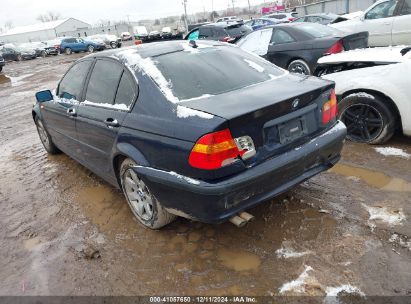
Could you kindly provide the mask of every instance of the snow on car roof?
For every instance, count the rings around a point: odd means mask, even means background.
[[[323,57],[318,60],[318,64],[327,64],[349,62],[378,62],[391,63],[402,62],[411,59],[411,52],[407,53],[404,57],[400,52],[408,46],[396,46],[394,47],[382,47],[374,48],[360,49],[344,52]]]

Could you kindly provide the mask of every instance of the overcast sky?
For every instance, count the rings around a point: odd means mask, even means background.
[[[14,26],[28,25],[39,22],[36,19],[38,15],[49,11],[60,12],[64,18],[73,17],[89,23],[94,24],[100,19],[111,20],[127,20],[127,14],[131,20],[150,19],[172,15],[181,15],[183,12],[182,0],[101,0],[97,1],[87,0],[70,0],[66,1],[58,0],[9,0],[7,1],[2,1],[0,12],[0,28],[6,21],[12,21]],[[187,0],[188,13],[202,12],[204,7],[207,11],[211,11],[213,6],[214,10],[226,9],[229,3],[231,8],[231,0]],[[248,6],[248,0],[235,0],[235,6]],[[270,1],[258,0],[250,0],[250,4],[253,5]]]

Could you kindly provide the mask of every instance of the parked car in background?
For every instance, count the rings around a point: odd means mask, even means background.
[[[161,33],[158,31],[152,31],[149,33],[148,40],[151,41],[157,41],[161,39]]]
[[[224,17],[217,19],[216,23],[224,22],[237,21],[241,21],[236,17],[238,16],[227,16],[225,17]]]
[[[289,24],[281,24],[252,32],[237,42],[238,46],[263,57],[275,64],[294,73],[310,75],[315,71],[318,59],[326,55],[338,53],[344,51],[360,48],[364,48],[368,46],[368,33],[366,32],[351,34],[346,33],[327,26],[315,23],[291,23]]]
[[[347,138],[353,141],[374,144],[382,144],[388,141],[397,129],[401,130],[406,136],[411,136],[411,87],[410,83],[411,75],[411,47],[385,47],[351,51],[324,57],[319,60],[320,70],[319,76],[336,82],[336,92],[339,102],[339,117],[347,126],[348,133]]]
[[[105,47],[116,48],[120,48],[122,45],[122,40],[115,35],[107,34],[97,34],[95,35],[89,36],[88,35],[87,40],[99,41],[102,42],[107,46]]]
[[[33,42],[31,43],[24,43],[19,45],[19,47],[26,49],[33,50],[35,51],[37,57],[45,57],[49,55],[53,55],[54,56],[59,54],[59,50],[54,46],[49,46],[42,42]]]
[[[330,13],[324,14],[315,14],[305,15],[304,17],[300,17],[294,20],[293,22],[306,22],[317,23],[325,25],[341,22],[349,20],[350,19],[334,14]]]
[[[64,38],[58,38],[54,39],[41,42],[45,45],[46,49],[49,48],[55,48],[59,54],[60,52],[61,54],[61,43],[62,39],[66,39]]]
[[[20,61],[25,60],[34,59],[37,57],[35,51],[33,50],[17,47],[15,45],[11,44],[6,44],[0,48],[0,53],[4,59],[4,60],[9,61]]]
[[[259,18],[255,19],[252,19],[245,22],[244,23],[245,26],[248,26],[252,28],[253,30],[257,30],[264,27],[277,24],[278,23],[275,19],[263,18]]]
[[[278,23],[286,23],[294,21],[298,16],[298,13],[294,12],[276,12],[278,13],[267,14],[269,15],[264,15],[265,18],[275,19]]]
[[[1,54],[1,50],[0,52],[0,72],[2,72],[3,68],[5,65],[5,61]]]
[[[60,46],[61,52],[63,52],[68,55],[72,53],[73,52],[89,52],[91,53],[95,51],[104,50],[105,48],[105,44],[103,41],[99,41],[85,40],[81,38],[66,38],[61,41],[61,45]]]
[[[68,71],[58,85],[55,97],[49,90],[36,93],[37,102],[31,112],[42,143],[49,153],[63,151],[115,186],[122,189],[130,207],[139,222],[150,228],[156,229],[165,226],[178,216],[209,223],[220,223],[234,217],[242,211],[251,208],[332,167],[338,162],[346,133],[345,126],[336,120],[337,109],[333,83],[317,78],[290,74],[263,59],[228,44],[210,41],[194,42],[171,41],[167,43],[147,44],[123,50],[114,50],[88,56],[76,62]]]
[[[146,27],[144,26],[135,26],[133,29],[134,37],[135,39],[140,40],[144,42],[148,40],[148,32]]]
[[[360,16],[351,20],[346,21],[330,25],[336,28],[347,32],[368,31],[370,35],[369,40],[369,45],[373,47],[378,46],[407,45],[411,44],[411,0],[382,0],[377,2],[368,9]]]
[[[163,27],[161,33],[161,37],[164,39],[171,39],[173,35],[172,32],[171,28],[169,27]]]
[[[129,41],[133,39],[132,35],[128,32],[125,32],[121,33],[120,37],[122,41]]]
[[[252,32],[252,28],[241,23],[229,23],[219,22],[221,23],[210,24],[202,26],[189,32],[185,39],[188,40],[213,40],[225,42],[234,43],[240,39],[240,38],[249,33]]]

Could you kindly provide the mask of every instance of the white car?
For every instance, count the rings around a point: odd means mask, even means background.
[[[341,30],[349,32],[368,31],[370,35],[369,38],[369,44],[371,47],[376,46],[409,45],[411,44],[411,0],[381,0],[377,2],[356,18],[346,21],[330,25],[331,26]]]
[[[265,18],[268,18],[273,19],[277,22],[280,23],[284,23],[293,22],[297,17],[298,19],[298,13],[294,12],[286,13],[288,12],[276,12],[278,13],[274,13],[267,15],[262,16]]]
[[[398,128],[406,135],[411,137],[411,47],[384,47],[350,51],[321,58],[318,62],[319,66],[317,75],[336,82],[336,92],[339,102],[339,119],[346,124],[348,133],[347,138],[353,141],[374,144],[382,144],[389,140]]]

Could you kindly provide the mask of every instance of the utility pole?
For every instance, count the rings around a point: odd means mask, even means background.
[[[187,12],[187,0],[183,0],[184,10],[184,18],[186,31],[188,34],[188,27]]]
[[[251,9],[250,0],[248,0],[248,1],[249,15],[251,11]]]

